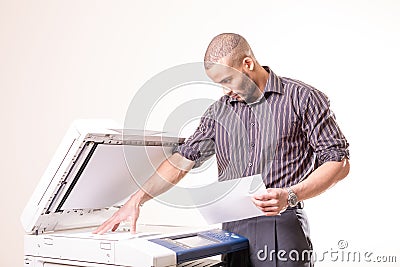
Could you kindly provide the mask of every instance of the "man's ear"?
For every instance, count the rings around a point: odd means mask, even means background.
[[[245,57],[242,62],[243,68],[248,71],[253,71],[253,70],[255,66],[254,60],[253,59],[249,57]]]

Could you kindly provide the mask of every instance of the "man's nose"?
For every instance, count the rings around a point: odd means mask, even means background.
[[[231,89],[226,87],[221,87],[223,88],[223,92],[225,95],[232,96],[234,93]]]

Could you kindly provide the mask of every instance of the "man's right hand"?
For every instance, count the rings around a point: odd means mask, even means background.
[[[93,232],[95,234],[103,234],[110,230],[115,231],[119,226],[121,222],[125,221],[130,220],[131,226],[131,232],[132,234],[136,233],[136,223],[139,216],[140,210],[140,203],[133,195],[125,204],[106,221]]]

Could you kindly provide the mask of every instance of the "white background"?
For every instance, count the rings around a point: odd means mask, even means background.
[[[1,151],[0,202],[1,208],[0,231],[0,266],[21,266],[23,253],[23,233],[19,220],[19,215],[70,124],[75,118],[110,118],[122,122],[129,104],[136,91],[155,74],[175,65],[202,60],[205,49],[213,36],[222,32],[235,32],[243,35],[251,45],[259,62],[272,68],[278,75],[297,78],[318,88],[329,96],[338,121],[351,146],[351,172],[348,178],[326,193],[306,203],[314,244],[317,252],[337,250],[338,240],[347,240],[350,251],[372,251],[376,255],[396,255],[400,263],[398,219],[399,163],[398,98],[400,1],[390,1],[220,1],[110,1],[98,0],[84,1],[0,0],[0,81]],[[327,260],[318,265],[325,266],[332,264]],[[396,266],[393,264],[376,264],[376,266]],[[354,266],[348,263],[339,263],[345,266]]]

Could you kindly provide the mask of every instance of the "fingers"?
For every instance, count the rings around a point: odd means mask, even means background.
[[[261,209],[266,208],[277,206],[279,205],[279,201],[277,199],[261,200],[260,200],[253,198],[252,200],[255,205]]]
[[[271,216],[280,215],[280,213],[284,211],[284,207],[283,209],[279,204],[278,201],[274,200],[266,201],[253,200],[254,204],[267,216]]]
[[[275,211],[279,209],[279,202],[276,200],[261,201],[259,200],[253,200],[253,202],[261,211],[266,212],[271,211]]]
[[[277,199],[279,196],[279,191],[277,189],[273,188],[268,188],[261,193],[255,194],[253,197],[258,200],[262,200]]]
[[[113,228],[117,223],[113,223],[115,219],[114,220],[114,216],[112,217],[106,221],[101,225],[94,231],[92,232],[95,234],[103,234]]]
[[[113,232],[116,231],[120,224],[121,223],[118,223],[114,225],[112,229]]]
[[[267,216],[271,216],[280,215],[280,213],[286,209],[286,199],[283,198],[281,193],[282,189],[276,188],[269,188],[262,192],[263,193],[255,194],[252,198],[252,200],[255,205]]]
[[[136,224],[137,218],[135,219],[136,218],[132,218],[131,224],[131,228],[130,230],[131,234],[136,234]]]
[[[112,231],[115,231],[118,227],[122,220],[120,216],[119,217],[118,213],[117,211],[112,217],[107,220],[92,233],[97,234],[103,234],[108,231],[112,229]]]
[[[124,207],[117,211],[112,217],[107,220],[100,226],[95,230],[92,232],[95,234],[103,234],[110,230],[115,231],[119,226],[121,222],[129,220],[131,224],[130,230],[132,234],[136,233],[136,224],[139,214],[139,206],[135,207],[133,210],[125,208]]]

